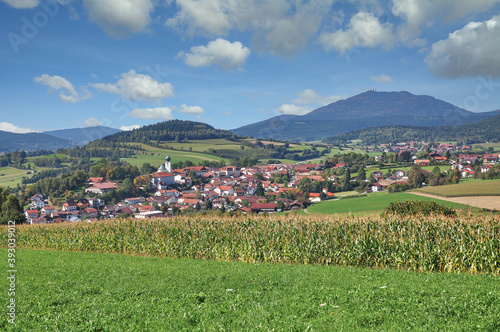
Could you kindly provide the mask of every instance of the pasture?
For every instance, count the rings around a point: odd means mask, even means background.
[[[371,193],[364,197],[334,200],[330,200],[317,203],[307,208],[308,213],[331,214],[336,214],[357,213],[366,214],[381,213],[391,202],[404,201],[424,200],[425,201],[434,201],[443,205],[457,209],[469,209],[469,207],[465,205],[446,201],[428,197],[423,197],[414,195],[407,193],[395,193],[381,192],[379,193]],[[344,193],[337,193],[336,196],[340,196]]]
[[[0,167],[0,187],[7,187],[14,188],[18,185],[17,184],[21,185],[21,179],[25,176],[29,177],[33,174],[28,174],[28,172],[31,173],[33,172],[29,170],[23,170],[17,169],[10,167]]]
[[[415,191],[445,197],[454,197],[477,196],[500,196],[500,180],[480,180],[463,183],[446,185],[442,186],[427,187],[423,188],[415,189]]]
[[[492,331],[500,329],[500,284],[497,277],[482,275],[423,273],[390,270],[304,265],[272,264],[253,264],[182,259],[173,259],[92,253],[47,251],[43,250],[17,250],[16,327],[8,323],[6,313],[0,320],[0,329],[4,331],[72,331],[76,330],[97,331],[119,331],[268,330],[304,331],[341,330],[480,330]],[[1,303],[8,303],[7,291],[0,293]],[[8,250],[0,249],[1,254],[6,258]],[[7,279],[3,278],[2,285],[7,289]],[[5,259],[1,265],[7,270]]]

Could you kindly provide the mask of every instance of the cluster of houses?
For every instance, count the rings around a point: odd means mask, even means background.
[[[51,205],[47,197],[40,193],[37,193],[30,198],[31,202],[28,210],[24,210],[28,223],[33,224],[44,223],[73,222],[80,221],[84,219],[95,219],[99,217],[99,210],[105,203],[101,198],[82,198],[76,202],[70,199],[65,201],[62,206],[57,208]]]
[[[171,215],[176,211],[183,211],[189,209],[204,210],[208,201],[211,208],[238,211],[243,213],[278,212],[283,208],[290,209],[301,209],[305,202],[286,198],[294,195],[287,195],[288,191],[298,192],[298,185],[303,178],[319,181],[329,181],[333,184],[338,184],[338,175],[323,177],[324,164],[308,164],[304,165],[276,164],[240,168],[233,166],[218,168],[209,168],[201,166],[187,167],[180,169],[173,169],[168,155],[165,162],[151,176],[152,197],[133,197],[125,199],[117,204],[106,205],[101,198],[83,198],[77,201],[67,200],[58,209],[50,205],[46,197],[39,193],[31,197],[30,208],[25,211],[28,221],[33,224],[41,223],[75,221],[113,218],[125,214],[141,219]],[[480,158],[484,161],[480,172],[487,172],[499,159],[499,155],[464,155],[459,156],[458,161],[449,161],[452,169],[460,169],[463,177],[474,176],[474,170],[470,165]],[[382,171],[372,172],[376,182],[368,186],[368,192],[379,192],[391,184],[408,182],[407,173],[397,169],[390,177],[384,178]],[[85,191],[100,195],[117,188],[117,184],[104,179],[91,177],[88,181],[88,187]],[[316,202],[326,199],[331,199],[336,196],[325,188],[321,193],[307,193],[308,202]],[[433,162],[447,160],[436,152],[430,155]],[[203,184],[193,185],[193,176],[204,178]],[[414,159],[415,163],[423,165],[429,164],[430,160],[420,160]],[[282,184],[271,180],[276,177],[285,178]],[[336,164],[334,168],[345,168],[347,164]],[[256,191],[260,184],[265,195]],[[172,189],[173,187],[186,188],[182,190]],[[267,198],[274,195],[272,201]],[[351,181],[357,181],[355,176]]]

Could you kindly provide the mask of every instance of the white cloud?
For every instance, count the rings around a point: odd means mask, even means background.
[[[401,17],[407,21],[398,27],[398,34],[401,41],[406,42],[420,35],[422,23],[429,17],[428,13],[430,9],[431,3],[427,0],[393,0],[392,13],[396,16]]]
[[[428,64],[432,73],[436,76],[441,77],[454,78],[474,76],[500,77],[500,44],[499,40],[500,32],[500,15],[493,17],[489,20],[481,22],[470,22],[461,29],[449,34],[448,38],[437,42],[432,45],[432,50],[425,60]]]
[[[114,84],[96,83],[90,85],[97,89],[111,93],[121,95],[132,101],[134,100],[149,101],[159,101],[164,98],[168,98],[174,96],[173,87],[170,83],[160,83],[148,75],[140,74],[136,73],[133,69],[128,72],[121,74],[121,78]]]
[[[218,39],[211,41],[205,46],[195,46],[190,49],[191,53],[180,53],[179,55],[183,57],[186,64],[193,67],[199,67],[208,66],[215,64],[226,70],[230,70],[242,66],[251,52],[248,48],[243,46],[240,42],[236,41],[232,43],[219,37]]]
[[[308,113],[312,111],[314,109],[306,106],[302,106],[291,104],[284,104],[280,106],[279,106],[277,111],[282,114],[295,115],[303,115]]]
[[[153,108],[141,109],[137,108],[131,111],[128,115],[131,117],[143,119],[162,119],[169,120],[173,119],[173,117],[171,113],[173,111],[168,107],[156,107],[158,108]]]
[[[323,96],[312,89],[307,89],[296,94],[299,97],[291,101],[295,104],[303,104],[301,105],[315,104],[326,105],[337,101],[346,98],[345,96]]]
[[[81,95],[77,92],[71,82],[63,77],[55,75],[51,76],[47,74],[43,74],[38,77],[34,77],[34,81],[37,83],[48,86],[49,88],[48,92],[53,93],[59,90],[66,90],[67,94],[63,92],[59,93],[58,97],[61,101],[70,103],[74,103],[91,98],[92,96],[88,90],[85,86],[81,87],[84,93]]]
[[[125,131],[129,131],[140,128],[142,126],[136,125],[131,125],[129,126],[122,126],[121,125],[120,130]]]
[[[398,27],[398,34],[400,41],[406,44],[421,34],[423,26],[431,26],[438,22],[444,21],[449,22],[455,21],[478,13],[485,12],[492,8],[495,4],[500,3],[500,0],[437,0],[433,1],[427,0],[393,0],[392,13],[406,21]],[[423,46],[421,42],[418,46]]]
[[[83,0],[83,4],[87,8],[91,20],[98,24],[101,28],[105,30],[108,35],[120,38],[125,37],[130,33],[137,33],[145,30],[151,20],[150,15],[154,8],[153,0],[108,0],[104,1],[100,0]]]
[[[351,18],[346,30],[339,30],[332,33],[322,33],[319,38],[319,41],[326,50],[335,49],[341,54],[355,47],[378,47],[391,48],[395,41],[394,36],[392,32],[393,28],[392,24],[386,23],[382,23],[371,13],[363,12],[359,12]]]
[[[37,7],[39,4],[39,0],[0,0],[6,3],[10,6],[17,9],[29,9]]]
[[[331,7],[333,0],[290,1],[282,0],[267,1],[255,0],[238,1],[230,0],[177,0],[176,4],[180,9],[176,15],[166,21],[166,25],[177,29],[191,36],[199,34],[210,37],[227,35],[232,29],[254,32],[253,43],[258,50],[288,56],[305,47],[310,38],[317,32],[325,18],[332,17]]]
[[[97,119],[92,117],[85,119],[84,125],[87,127],[101,126],[103,124]]]
[[[167,20],[165,25],[173,27],[187,26],[187,30],[190,35],[194,35],[196,31],[200,31],[206,35],[224,35],[233,25],[227,12],[227,5],[225,1],[211,0],[202,1],[192,0],[177,0],[176,2],[180,9],[176,16]]]
[[[22,128],[15,125],[11,123],[5,122],[0,122],[0,130],[3,131],[15,133],[28,133],[37,132],[28,128]]]
[[[381,83],[386,83],[393,82],[393,78],[387,75],[383,74],[381,75],[375,76],[371,76],[370,79],[376,82]]]
[[[204,113],[204,109],[199,106],[188,106],[184,104],[178,109],[175,109],[178,111],[182,113],[193,114],[199,115]]]

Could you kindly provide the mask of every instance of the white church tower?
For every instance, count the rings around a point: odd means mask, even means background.
[[[162,163],[158,169],[158,172],[167,172],[172,173],[172,166],[170,160],[171,160],[170,156],[167,155],[165,159],[166,161],[163,165]]]

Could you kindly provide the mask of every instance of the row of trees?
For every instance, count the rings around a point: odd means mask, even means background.
[[[4,188],[0,187],[0,224],[6,224],[10,221],[15,221],[17,224],[26,222],[26,218],[24,214],[24,211],[18,198],[14,195],[10,193],[8,188]]]

